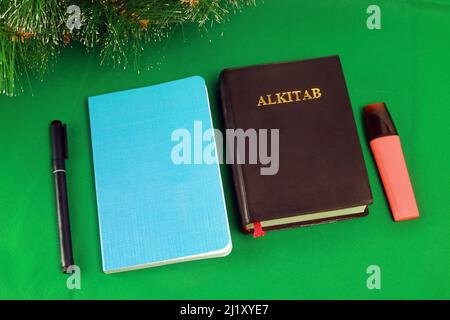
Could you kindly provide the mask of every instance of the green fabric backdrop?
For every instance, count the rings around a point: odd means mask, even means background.
[[[450,1],[438,0],[411,1],[301,0],[281,1],[267,0],[230,17],[230,22],[199,33],[195,25],[176,30],[170,38],[148,49],[145,56],[152,64],[151,68],[138,74],[131,70],[121,70],[99,65],[98,54],[85,52],[77,46],[63,51],[53,69],[43,81],[31,80],[32,89],[15,98],[0,96],[0,298],[78,299],[105,298],[161,299],[174,298],[264,299],[345,298],[450,298],[450,146]],[[346,77],[366,161],[374,198],[368,217],[346,222],[274,232],[256,240],[240,232],[233,192],[230,168],[223,166],[222,171],[234,248],[230,257],[191,262],[111,275],[102,274],[88,119],[87,96],[150,85],[197,74],[205,78],[209,87],[214,124],[219,128],[223,126],[217,97],[217,77],[222,68],[333,55],[340,54]],[[386,101],[399,130],[421,213],[421,219],[400,223],[392,221],[376,169],[362,130],[361,107],[375,101]],[[67,276],[60,273],[54,191],[51,170],[48,125],[53,118],[68,122],[70,150],[68,177],[75,262],[81,267],[81,290],[67,290],[66,285]],[[371,3],[381,6],[382,30],[368,30],[366,9]],[[366,285],[368,265],[378,265],[381,269],[381,290],[368,290]]]

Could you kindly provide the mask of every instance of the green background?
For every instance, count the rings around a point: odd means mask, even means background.
[[[260,299],[361,298],[365,299],[398,298],[450,298],[450,144],[450,1],[401,1],[311,0],[271,1],[267,0],[231,16],[229,22],[200,32],[196,26],[179,27],[168,39],[148,47],[144,55],[152,66],[140,73],[100,65],[97,52],[88,53],[76,46],[64,50],[43,81],[31,80],[31,89],[17,97],[0,96],[0,298],[89,299],[93,298],[194,299],[201,298],[236,299],[245,298]],[[222,68],[325,56],[339,53],[343,65],[366,162],[374,198],[368,217],[339,223],[267,233],[265,238],[255,239],[240,232],[229,167],[221,166],[234,248],[229,257],[170,265],[161,267],[110,275],[102,274],[88,119],[87,96],[150,85],[194,75],[202,75],[208,84],[214,123],[219,129],[223,126],[217,97],[217,77]],[[361,110],[364,105],[376,101],[386,101],[400,132],[421,215],[419,220],[396,223],[392,221],[376,169],[362,129]],[[54,118],[68,122],[70,157],[68,163],[68,181],[75,261],[81,268],[81,290],[67,290],[66,275],[61,274],[49,142],[49,124]],[[381,6],[382,30],[368,30],[366,9],[371,3]],[[381,290],[368,290],[366,268],[377,264],[381,269]]]

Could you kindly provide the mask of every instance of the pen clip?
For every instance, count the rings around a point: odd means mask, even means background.
[[[64,147],[63,145],[64,157],[66,159],[68,159],[68,146],[67,131],[67,127],[65,123],[63,126],[63,141]]]

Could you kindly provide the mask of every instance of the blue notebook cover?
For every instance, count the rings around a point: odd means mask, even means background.
[[[191,154],[194,159],[194,133],[195,123],[200,123],[204,132],[212,127],[212,123],[206,86],[203,78],[197,76],[152,86],[97,96],[88,98],[99,224],[100,230],[103,271],[109,273],[149,267],[165,264],[227,255],[231,250],[231,241],[218,161],[216,151],[214,163],[186,164],[175,164],[172,158],[173,149],[180,142],[171,138],[176,129],[186,129],[191,135]],[[209,144],[203,141],[203,148]]]

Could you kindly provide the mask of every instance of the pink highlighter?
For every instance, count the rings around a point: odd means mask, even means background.
[[[389,113],[386,107],[385,103],[373,103],[364,107],[364,115],[366,134],[378,168],[384,188],[391,210],[394,221],[401,221],[419,218],[419,213],[414,193],[407,168],[403,153],[399,136]]]

